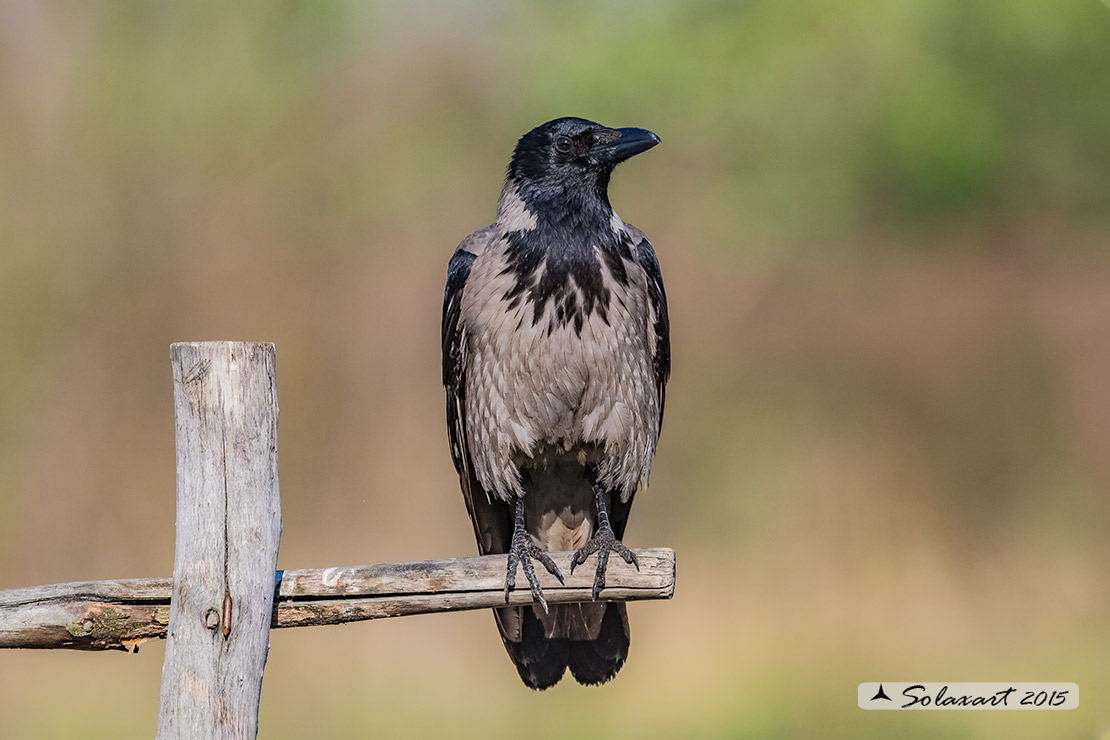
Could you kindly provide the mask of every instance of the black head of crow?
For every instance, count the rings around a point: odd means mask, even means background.
[[[580,118],[561,118],[533,129],[519,140],[510,163],[508,177],[517,184],[522,196],[535,198],[555,205],[575,203],[583,204],[593,201],[609,209],[607,188],[614,167],[621,162],[658,144],[660,140],[653,132],[637,128],[610,129]]]
[[[647,479],[661,426],[670,359],[667,307],[658,261],[642,231],[622,221],[609,204],[607,188],[615,165],[659,143],[657,135],[640,128],[608,128],[580,118],[561,118],[541,125],[520,138],[511,160],[495,223],[465,238],[450,260],[443,310],[443,370],[451,451],[481,553],[508,553],[505,596],[508,604],[518,567],[525,573],[535,604],[497,608],[494,613],[505,647],[527,686],[539,689],[554,685],[568,668],[579,683],[596,684],[611,679],[624,663],[630,642],[625,605],[601,601],[610,552],[638,566],[635,554],[621,542],[634,494]],[[547,553],[572,550],[570,571],[597,553],[592,603],[547,605],[535,573],[536,561],[562,582],[562,573]]]

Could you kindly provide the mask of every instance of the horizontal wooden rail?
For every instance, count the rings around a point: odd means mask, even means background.
[[[392,564],[279,571],[275,575],[275,600],[272,628],[316,626],[414,614],[479,609],[504,605],[505,555],[488,556]],[[165,638],[169,619],[171,578],[115,580],[61,584],[0,591],[0,648],[135,650],[147,639]],[[621,601],[671,598],[675,582],[675,553],[667,548],[636,549],[640,564],[639,571],[619,558],[610,558],[602,600]],[[551,553],[566,579],[562,585],[542,568],[535,569],[548,603],[589,602],[596,563],[595,555],[570,575],[570,552]],[[509,596],[509,604],[534,603],[529,589],[517,587]]]

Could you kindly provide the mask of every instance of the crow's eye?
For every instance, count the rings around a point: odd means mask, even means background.
[[[572,147],[572,142],[567,136],[560,136],[556,138],[554,143],[557,150],[562,153],[566,153],[570,151]]]

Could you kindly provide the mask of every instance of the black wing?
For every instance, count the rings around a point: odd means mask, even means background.
[[[479,549],[482,554],[506,552],[511,540],[512,528],[509,507],[499,499],[488,496],[474,475],[467,438],[465,412],[466,386],[465,368],[466,338],[461,316],[462,295],[477,254],[483,250],[491,237],[490,230],[482,230],[470,236],[458,246],[449,264],[443,307],[442,332],[443,381],[446,393],[446,411],[449,441],[453,461],[458,474],[467,509],[473,524]]]
[[[464,336],[460,320],[462,293],[476,255],[466,250],[464,241],[456,250],[449,264],[443,305],[442,334],[443,383],[447,394],[447,412],[448,432],[452,457],[456,470],[461,475],[468,466],[465,431],[462,414],[465,398]]]
[[[655,317],[654,328],[654,345],[653,364],[659,403],[660,425],[662,421],[665,402],[665,387],[669,377],[671,360],[670,353],[669,318],[665,291],[658,260],[652,246],[643,233],[634,227],[630,227],[639,263],[647,275],[649,296]]]
[[[660,427],[662,423],[665,400],[665,388],[670,372],[670,350],[669,321],[666,298],[658,260],[650,243],[641,230],[627,223],[635,256],[646,275],[649,298],[654,316],[654,324],[647,329],[653,333],[653,340],[650,344],[653,354],[652,358],[658,401]],[[623,537],[635,491],[631,491],[620,497],[614,497],[610,504],[610,520],[617,538]]]
[[[499,498],[489,496],[476,478],[471,461],[466,429],[465,407],[466,391],[465,363],[466,355],[466,338],[461,316],[462,295],[476,257],[493,237],[490,228],[474,233],[460,244],[449,263],[443,307],[442,332],[443,381],[446,394],[446,411],[449,441],[454,464],[459,476],[460,485],[481,554],[506,553],[511,542],[512,522],[509,506]],[[522,609],[518,607],[505,607],[494,610],[499,630],[508,649],[513,655],[513,646],[522,640]]]

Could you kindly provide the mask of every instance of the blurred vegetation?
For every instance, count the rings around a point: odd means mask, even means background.
[[[1110,9],[1097,2],[660,2],[192,2],[0,0],[0,587],[169,573],[172,568],[174,459],[167,347],[172,340],[275,340],[279,349],[285,568],[465,555],[474,548],[445,445],[437,338],[444,265],[459,238],[491,220],[512,142],[531,126],[563,114],[656,130],[664,144],[616,173],[612,202],[657,245],[672,305],[675,356],[667,419],[651,488],[639,497],[629,543],[675,546],[682,566],[675,600],[633,607],[633,656],[613,685],[591,691],[567,684],[537,696],[519,686],[487,614],[461,614],[274,635],[262,706],[263,737],[479,737],[521,726],[537,737],[563,736],[565,722],[613,737],[1099,737],[1110,730],[1106,583],[1110,418]],[[147,645],[139,656],[0,654],[0,738],[149,737],[155,725],[161,646]],[[856,683],[877,679],[1078,681],[1082,708],[1069,713],[869,713],[854,707]]]

